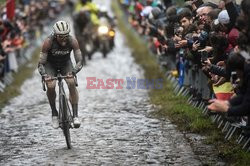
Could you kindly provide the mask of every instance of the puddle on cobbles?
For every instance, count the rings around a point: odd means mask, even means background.
[[[183,165],[203,165],[205,160],[209,160],[210,157],[200,160],[198,155],[195,155],[189,142],[177,128],[167,120],[163,121],[149,116],[149,112],[153,111],[153,107],[149,102],[149,98],[146,90],[141,90],[135,89],[131,90],[125,89],[94,90],[86,89],[86,77],[95,77],[104,79],[111,78],[120,78],[125,79],[132,76],[139,78],[143,78],[143,73],[139,66],[136,64],[131,56],[131,52],[125,45],[123,36],[117,31],[116,44],[116,48],[110,53],[106,59],[102,58],[101,54],[97,53],[93,56],[93,60],[87,64],[78,75],[79,91],[79,115],[81,118],[81,127],[78,129],[72,129],[71,134],[73,149],[67,150],[64,136],[61,130],[56,130],[52,128],[50,123],[51,114],[46,95],[42,90],[39,73],[35,71],[33,77],[27,80],[23,85],[21,89],[21,95],[13,99],[3,110],[0,117],[0,165]],[[221,162],[217,161],[213,161],[213,166]]]

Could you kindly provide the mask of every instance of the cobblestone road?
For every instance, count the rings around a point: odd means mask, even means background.
[[[78,88],[80,97],[79,106],[79,114],[82,124],[80,128],[71,130],[71,134],[73,149],[67,150],[64,136],[60,129],[56,130],[51,127],[51,114],[45,93],[42,90],[39,73],[35,71],[32,77],[25,82],[21,88],[22,92],[21,95],[11,100],[9,104],[5,107],[0,115],[0,165],[103,165],[146,165],[150,164],[163,165],[201,165],[200,161],[182,134],[167,120],[163,121],[150,117],[149,112],[153,111],[153,107],[149,102],[149,98],[146,90],[141,90],[137,89],[129,90],[125,88],[119,90],[115,89],[101,90],[86,89],[86,77],[95,77],[101,79],[113,78],[122,79],[129,77],[143,78],[143,71],[134,61],[131,55],[131,51],[126,46],[124,42],[124,38],[118,31],[116,39],[116,47],[104,60],[99,52],[95,54],[92,61],[78,74],[79,84]]]

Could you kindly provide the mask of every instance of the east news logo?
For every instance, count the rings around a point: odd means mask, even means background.
[[[130,89],[162,89],[163,85],[163,80],[162,78],[158,79],[138,79],[135,77],[126,77],[126,79],[111,79],[113,78],[106,79],[106,81],[103,79],[98,79],[95,77],[86,77],[87,83],[86,89],[125,89],[123,88]]]

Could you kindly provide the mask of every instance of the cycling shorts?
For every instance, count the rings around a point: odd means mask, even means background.
[[[71,61],[67,61],[66,65],[62,66],[64,67],[57,68],[53,66],[54,65],[49,62],[48,61],[45,65],[45,69],[46,75],[47,73],[50,77],[51,76],[55,77],[57,74],[59,69],[61,71],[59,72],[63,75],[66,75],[67,73],[71,73],[73,68],[72,62]]]

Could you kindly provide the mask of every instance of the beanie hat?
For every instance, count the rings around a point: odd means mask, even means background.
[[[216,19],[214,23],[216,24],[214,25],[220,24],[218,23],[222,24],[226,24],[230,23],[230,18],[228,14],[227,10],[222,10],[219,14],[217,19]]]

